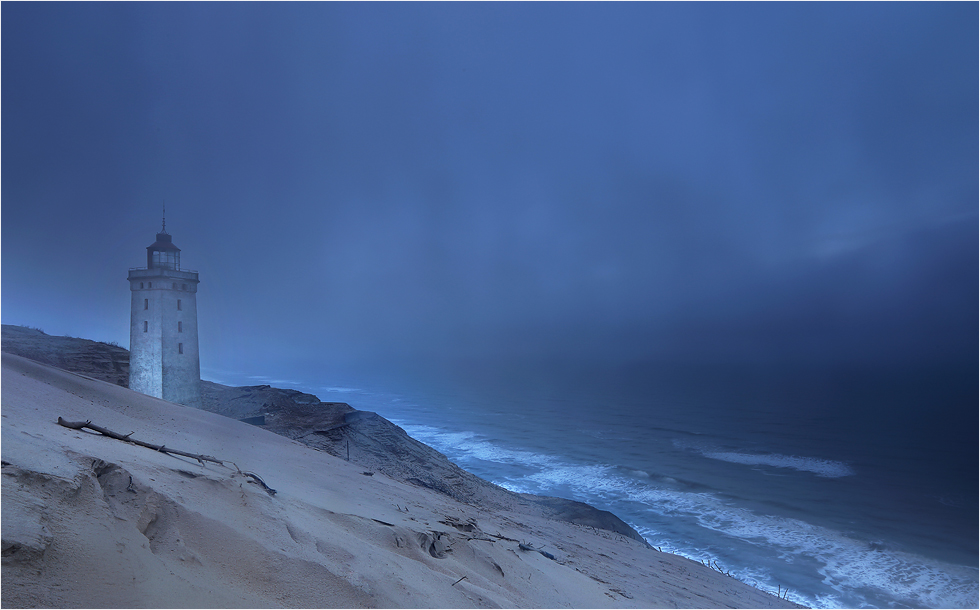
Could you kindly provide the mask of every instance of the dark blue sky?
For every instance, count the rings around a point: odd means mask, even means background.
[[[4,3],[2,7],[2,320],[128,345],[128,267],[142,265],[167,201],[168,226],[188,268],[199,270],[202,368],[207,379],[225,372],[312,377],[457,361],[702,362],[976,365],[978,328],[978,12],[977,3],[623,4]]]

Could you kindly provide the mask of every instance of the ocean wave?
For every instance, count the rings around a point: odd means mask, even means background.
[[[679,490],[660,479],[606,464],[577,464],[556,456],[523,449],[507,448],[472,432],[454,432],[431,426],[400,424],[410,435],[438,449],[456,462],[478,459],[508,466],[526,466],[521,475],[508,474],[493,482],[515,492],[565,495],[614,511],[634,522],[644,514],[655,514],[654,522],[677,518],[765,550],[768,561],[785,565],[806,560],[812,563],[810,591],[794,591],[789,599],[811,607],[878,605],[881,597],[906,605],[921,607],[976,607],[978,593],[977,568],[950,564],[854,538],[798,519],[763,514],[733,505],[709,492]],[[736,463],[797,469],[828,477],[854,475],[847,463],[779,454],[753,454],[702,450],[704,456]],[[698,548],[689,540],[674,539],[642,524],[636,529],[651,543],[695,560],[713,556],[709,548]],[[763,567],[743,566],[733,569],[741,580],[770,591],[787,584],[785,574],[778,578]],[[877,590],[875,600],[865,597]]]
[[[720,506],[712,499],[701,497],[702,506],[697,508],[699,525],[745,540],[754,540],[776,549],[783,560],[790,562],[800,556],[813,558],[823,565],[818,569],[825,585],[842,594],[853,595],[861,589],[875,589],[902,603],[917,607],[976,607],[978,593],[977,568],[955,565],[884,547],[796,519],[757,514],[744,509]],[[811,605],[820,605],[820,600],[812,600]]]
[[[288,379],[281,379],[260,375],[250,375],[245,378],[255,381],[261,382],[261,385],[269,385],[293,387],[302,387],[302,382]]]
[[[758,454],[731,452],[701,451],[703,457],[734,463],[749,465],[759,465],[793,469],[810,472],[822,477],[835,478],[855,475],[854,471],[848,464],[839,461],[816,458],[775,454]]]
[[[789,469],[805,472],[810,472],[818,476],[828,478],[837,478],[855,475],[855,471],[845,462],[829,459],[764,452],[727,451],[703,444],[696,444],[680,439],[673,439],[673,445],[679,449],[685,449],[694,451],[709,459],[751,466],[765,466]]]
[[[702,527],[754,544],[772,548],[783,562],[793,562],[795,558],[809,557],[822,566],[817,569],[824,584],[837,593],[793,593],[796,602],[813,607],[837,607],[853,604],[860,590],[872,589],[905,604],[917,607],[975,607],[978,595],[977,568],[959,566],[900,551],[892,550],[796,519],[766,515],[729,505],[710,493],[695,493],[655,488],[612,475],[610,467],[566,465],[525,477],[539,489],[547,482],[571,488],[581,497],[639,502],[663,517],[691,517]],[[767,589],[776,589],[778,581],[763,570],[743,566],[737,570],[740,579]],[[693,547],[689,542],[667,544],[671,551],[695,560],[713,556],[710,550]],[[647,536],[651,544],[663,546],[660,536]],[[516,491],[533,491],[533,489],[514,485]]]
[[[548,466],[556,463],[556,458],[547,455],[525,450],[510,449],[479,438],[475,433],[450,431],[430,426],[401,423],[396,420],[391,420],[402,428],[413,438],[431,446],[450,457],[457,459],[461,458],[474,459],[511,465],[532,466]]]

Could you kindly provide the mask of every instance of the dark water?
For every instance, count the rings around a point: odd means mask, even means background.
[[[978,607],[977,372],[938,370],[850,371],[662,367],[639,369],[602,371],[584,369],[557,371],[476,369],[438,378],[390,379],[391,386],[339,393],[318,389],[322,399],[345,399],[357,408],[376,410],[468,470],[512,490],[573,498],[610,510],[634,526],[652,545],[698,560],[714,561],[746,582],[767,590],[790,589],[789,599],[814,607]]]

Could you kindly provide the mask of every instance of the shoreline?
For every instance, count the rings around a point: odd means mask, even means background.
[[[616,462],[619,455],[638,446],[606,429],[595,437],[617,438],[623,443],[604,453],[595,446],[556,445],[556,438],[577,438],[574,427],[562,426],[548,437],[528,439],[514,426],[491,428],[486,421],[448,421],[443,425],[415,417],[421,410],[406,410],[399,421],[412,435],[444,452],[459,465],[513,490],[577,498],[619,515],[653,544],[697,561],[711,559],[744,582],[774,592],[790,587],[792,601],[812,607],[888,607],[893,604],[917,607],[974,607],[977,593],[976,565],[951,554],[932,554],[933,547],[913,546],[934,531],[929,523],[895,532],[918,536],[920,540],[890,537],[885,515],[913,516],[915,505],[890,507],[895,513],[881,513],[882,520],[849,524],[841,519],[845,509],[822,510],[817,499],[854,497],[856,488],[876,481],[864,465],[857,476],[830,478],[808,471],[771,467],[760,473],[753,467],[726,461],[709,462],[699,451],[675,452],[676,464],[660,450],[670,446],[671,434],[664,434],[658,450],[655,438],[646,438],[650,458],[645,464],[629,458]],[[695,470],[711,468],[711,477],[727,476],[728,487],[715,486],[710,478],[696,476]],[[432,410],[424,395],[412,396],[407,402],[417,402]],[[785,504],[770,503],[791,485]],[[472,395],[451,399],[474,405]],[[742,496],[724,494],[742,485]]]
[[[199,607],[238,605],[433,607],[562,607],[792,607],[796,606],[679,556],[658,552],[621,534],[553,519],[535,501],[515,502],[510,491],[493,497],[495,509],[458,501],[441,492],[393,479],[275,434],[207,412],[174,405],[4,353],[3,362],[4,549],[4,605],[172,606],[176,597]],[[234,461],[243,469],[255,470],[278,492],[275,498],[222,470],[185,462],[175,469],[175,458],[107,438],[56,426],[57,417],[92,422],[125,433],[137,427],[139,438]],[[79,557],[97,557],[120,572],[102,575],[91,584],[74,577],[65,598],[64,576],[92,570],[78,565]],[[303,592],[291,589],[292,569],[320,574],[329,587]],[[262,582],[239,589],[241,552],[259,559],[246,562],[245,571]],[[118,470],[132,476],[134,492],[105,477]],[[228,522],[246,526],[247,533],[228,531]],[[97,460],[110,466],[100,474],[91,465]],[[521,544],[556,557],[521,550]],[[215,540],[212,529],[223,530],[225,537]]]

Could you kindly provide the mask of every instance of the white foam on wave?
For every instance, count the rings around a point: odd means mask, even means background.
[[[732,568],[732,575],[739,580],[760,589],[780,596],[808,608],[839,608],[848,606],[838,596],[814,594],[806,595],[796,590],[787,591],[785,580],[774,574],[764,566],[742,566],[734,567],[727,564],[721,567],[727,569]],[[637,532],[653,546],[659,550],[684,557],[700,563],[725,561],[714,556],[713,549],[691,545],[687,540],[683,546],[678,546],[661,532],[652,528],[630,523]]]
[[[262,382],[262,385],[271,385],[292,387],[303,386],[302,382],[293,380],[274,378],[262,375],[250,375],[246,377],[251,380]]]
[[[571,488],[583,495],[589,494],[609,500],[617,497],[643,503],[659,514],[668,517],[693,517],[701,527],[723,533],[751,543],[776,549],[781,559],[788,561],[799,555],[811,557],[824,565],[819,571],[825,584],[844,596],[854,596],[857,589],[877,589],[890,597],[918,607],[975,607],[978,595],[977,568],[958,566],[908,553],[886,550],[827,528],[816,526],[797,519],[765,515],[726,504],[711,494],[658,489],[616,476],[610,467],[566,465],[536,473],[526,478],[542,486],[548,481]],[[797,592],[795,601],[813,607],[841,607],[841,598],[834,595],[805,596]],[[775,580],[764,572],[740,568],[740,579],[775,589]],[[673,551],[695,560],[706,556],[707,552],[692,548],[686,552],[680,548]]]
[[[822,477],[831,478],[836,478],[855,475],[855,471],[846,462],[828,459],[763,452],[725,451],[698,443],[693,443],[680,439],[673,439],[673,445],[679,449],[685,449],[694,451],[709,459],[752,466],[765,466],[797,470],[803,472],[810,472]]]
[[[901,604],[923,607],[976,607],[978,596],[977,568],[950,564],[855,539],[833,530],[790,518],[760,514],[730,504],[707,492],[691,492],[659,487],[651,479],[622,476],[615,467],[601,464],[574,464],[550,455],[501,447],[470,432],[452,432],[429,426],[401,425],[410,435],[440,450],[452,459],[476,458],[508,465],[534,466],[535,471],[522,477],[496,483],[516,492],[544,493],[559,489],[593,503],[636,502],[659,516],[692,519],[701,527],[737,538],[747,543],[773,549],[781,560],[789,562],[800,556],[813,558],[821,566],[818,570],[824,584],[841,595],[793,592],[793,601],[812,607],[839,607],[863,599],[860,590],[877,590]],[[809,471],[821,476],[847,476],[854,473],[842,462],[773,454],[757,455],[706,451],[715,454],[714,458],[738,463],[792,468]],[[761,569],[739,568],[739,578],[765,589],[776,589],[777,577]],[[694,547],[690,541],[675,541],[669,545],[657,535],[650,542],[668,546],[672,552],[697,560],[709,555],[706,550]]]
[[[433,447],[451,458],[470,458],[510,465],[539,466],[546,466],[556,463],[555,457],[524,450],[508,449],[488,441],[479,439],[474,432],[453,432],[430,426],[407,424],[392,420],[406,431],[412,437]]]
[[[826,585],[841,593],[867,588],[876,589],[916,607],[976,607],[978,593],[977,568],[959,566],[900,551],[892,550],[847,536],[842,533],[796,519],[756,514],[748,510],[717,505],[717,500],[701,497],[709,510],[697,515],[699,525],[745,540],[755,540],[778,550],[782,559],[791,562],[796,555],[812,557],[824,565],[819,571]]]
[[[813,525],[797,519],[757,514],[751,511],[724,504],[712,494],[646,489],[633,485],[625,490],[630,499],[646,504],[665,516],[693,516],[700,526],[744,540],[776,549],[783,560],[790,561],[797,555],[812,557],[824,565],[819,571],[825,584],[844,595],[866,588],[875,589],[915,607],[975,607],[978,599],[977,568],[954,565],[912,554],[882,548],[829,529]],[[842,601],[835,595],[796,600],[812,607],[839,607]],[[754,576],[760,583],[773,582],[760,574]],[[750,576],[743,569],[742,580]]]
[[[330,393],[347,393],[362,392],[362,390],[357,388],[339,387],[321,387],[322,391]]]
[[[853,469],[846,463],[833,460],[777,454],[756,454],[732,452],[702,451],[703,457],[734,463],[749,465],[761,465],[782,468],[789,468],[801,471],[811,472],[821,477],[836,478],[855,475]]]

